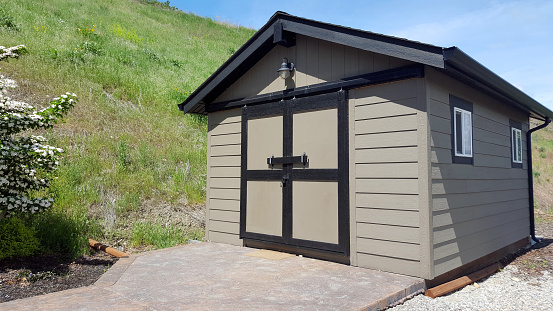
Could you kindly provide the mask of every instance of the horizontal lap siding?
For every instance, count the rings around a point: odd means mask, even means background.
[[[357,254],[357,262],[359,266],[378,269],[411,275],[421,275],[421,264],[419,194],[418,130],[417,83],[416,79],[359,89],[350,92],[350,104],[354,104],[354,130],[354,144],[355,188],[350,190],[355,192],[355,225]]]
[[[434,266],[436,276],[477,259],[528,236],[529,231],[527,166],[526,161],[526,139],[525,134],[528,129],[528,119],[524,113],[499,102],[433,70],[428,70],[428,103],[431,143],[431,163],[433,224]],[[451,143],[451,115],[449,101],[450,94],[464,99],[473,103],[473,141],[474,165],[458,164],[452,163]],[[523,169],[511,168],[510,119],[522,123],[523,137]]]
[[[208,136],[208,190],[206,203],[208,221],[206,227],[206,234],[209,241],[238,245],[242,245],[239,235],[240,203],[240,171],[241,139],[241,113],[240,109],[213,113],[209,113]]]

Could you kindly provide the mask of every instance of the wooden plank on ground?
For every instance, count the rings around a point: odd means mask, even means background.
[[[461,288],[472,283],[488,276],[498,271],[499,267],[498,263],[495,263],[485,268],[470,274],[443,284],[432,288],[425,291],[425,295],[431,298],[435,298],[446,294]]]

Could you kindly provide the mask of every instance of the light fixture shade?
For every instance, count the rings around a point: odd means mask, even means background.
[[[281,69],[279,70],[279,74],[282,79],[287,79],[290,75],[290,71],[287,67],[286,69]]]
[[[294,65],[293,63],[288,63],[288,62],[287,58],[283,58],[283,61],[279,70],[278,71],[279,74],[282,79],[287,79],[291,74],[292,69],[293,71]]]

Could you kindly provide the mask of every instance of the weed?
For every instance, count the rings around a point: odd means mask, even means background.
[[[170,1],[160,2],[162,1],[152,0],[138,0],[143,3],[160,7],[172,10],[177,10],[177,8],[173,6],[170,5]]]
[[[146,245],[151,245],[155,248],[163,248],[175,246],[181,244],[186,244],[187,240],[197,236],[197,232],[192,231],[190,232],[186,232],[170,225],[165,225],[160,222],[153,223],[147,222],[136,222],[132,231],[131,242],[133,246]]]
[[[160,59],[156,52],[150,49],[145,48],[144,50],[143,48],[143,52],[147,55],[150,60],[158,62],[160,61]]]
[[[86,212],[82,212],[74,211],[69,214],[61,210],[54,209],[48,210],[40,214],[35,216],[32,220],[33,227],[37,229],[37,238],[39,239],[41,247],[49,252],[53,253],[62,254],[71,258],[75,258],[89,251],[88,238],[96,236],[99,231],[99,226],[95,220],[88,219]]]
[[[527,268],[532,269],[542,268],[546,267],[547,263],[547,261],[546,260],[534,259],[530,261],[526,260],[523,263]]]
[[[0,10],[0,27],[3,27],[12,30],[16,31],[20,29],[18,27],[15,23],[12,17],[7,14],[1,7]]]
[[[91,55],[96,56],[100,55],[102,50],[99,46],[99,44],[95,42],[86,41],[80,44],[72,50],[71,51],[69,58],[73,61],[78,61],[85,62],[87,59],[87,55]]]
[[[543,152],[541,152],[540,155],[541,158],[547,158],[547,154]]]
[[[101,36],[102,34],[101,32],[97,31],[97,27],[95,24],[85,23],[81,23],[77,25],[75,29],[78,34],[84,37],[90,38],[93,37],[97,36]]]
[[[32,283],[37,281],[40,280],[44,280],[53,277],[57,276],[55,272],[49,271],[40,271],[36,273],[32,273],[32,271],[28,269],[24,269],[19,271],[16,277],[19,281],[27,281]]]
[[[180,89],[176,86],[173,83],[171,91],[173,95],[173,99],[174,97],[176,101],[184,101],[191,93],[191,91],[182,89]]]
[[[539,178],[541,174],[539,171],[533,171],[532,173],[534,178]]]
[[[126,169],[129,167],[130,163],[130,158],[128,152],[129,147],[127,141],[128,139],[126,134],[121,133],[118,145],[118,161],[119,167]]]
[[[111,31],[115,36],[119,37],[136,44],[141,44],[144,40],[139,36],[138,35],[134,29],[132,30],[128,30],[124,28],[120,25],[116,24],[112,27]]]
[[[185,65],[181,62],[177,60],[171,60],[171,64],[176,67],[181,68]]]
[[[45,33],[48,28],[49,27],[47,27],[43,25],[39,25],[37,22],[34,26],[34,28],[36,32],[40,32]]]
[[[538,149],[539,152],[542,153],[546,151],[546,148],[544,146],[540,146]]]
[[[57,59],[59,55],[58,51],[54,48],[50,49],[50,57],[53,59]]]
[[[26,224],[22,219],[14,217],[7,217],[0,220],[0,259],[2,259],[20,256],[28,256],[33,255],[39,252],[39,241],[36,237],[36,230]]]

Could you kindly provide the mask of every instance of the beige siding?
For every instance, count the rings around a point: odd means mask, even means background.
[[[210,113],[208,117],[208,147],[207,194],[206,205],[207,211],[206,238],[211,241],[239,245],[243,245],[239,237],[240,205],[240,166],[241,144],[241,109],[232,110],[214,113]]]
[[[412,64],[408,61],[380,54],[365,51],[322,40],[296,35],[296,46],[288,48],[278,45],[270,51],[245,74],[241,77],[217,98],[215,102],[230,100],[278,91],[341,79],[347,77],[400,67]],[[277,71],[284,57],[295,64],[296,69],[293,76],[285,81],[278,77]]]
[[[436,276],[477,259],[519,240],[529,235],[528,204],[528,189],[525,146],[525,133],[528,129],[528,117],[524,113],[485,95],[432,69],[427,69],[427,86],[431,149],[432,204],[434,259],[434,275]],[[449,99],[450,94],[464,99],[473,103],[473,137],[474,165],[458,164],[452,163],[451,145],[451,121]],[[523,131],[523,169],[511,168],[510,119],[522,123]]]
[[[428,203],[421,205],[419,192],[421,188],[420,183],[427,183],[429,173],[427,168],[421,179],[420,165],[426,165],[428,157],[420,154],[420,145],[426,145],[428,141],[427,136],[421,136],[420,123],[421,118],[426,120],[426,101],[417,99],[421,79],[414,79],[399,82],[358,89],[350,91],[350,103],[354,108],[350,113],[353,135],[351,156],[355,177],[349,191],[354,192],[355,216],[354,226],[356,250],[354,255],[358,266],[378,269],[422,277],[428,277],[427,263],[421,264],[426,252],[421,246],[421,217],[420,208],[427,208]],[[374,57],[373,69],[382,70],[382,63],[388,62],[380,57]]]

